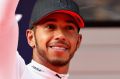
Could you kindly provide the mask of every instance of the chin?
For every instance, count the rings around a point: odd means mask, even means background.
[[[68,65],[70,61],[70,59],[67,60],[63,59],[59,59],[61,58],[52,60],[49,61],[52,65],[57,66],[61,66],[59,67],[63,66]]]

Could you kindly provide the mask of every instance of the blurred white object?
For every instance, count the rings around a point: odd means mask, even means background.
[[[16,14],[16,20],[19,22],[21,20],[22,16],[22,14]]]

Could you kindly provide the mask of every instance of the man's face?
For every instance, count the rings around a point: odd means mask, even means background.
[[[33,55],[36,55],[40,61],[46,62],[51,64],[55,66],[63,66],[69,63],[70,60],[73,56],[75,52],[79,46],[79,45],[81,41],[81,36],[78,32],[76,24],[73,18],[70,16],[66,14],[61,13],[57,13],[55,14],[49,15],[48,17],[42,20],[39,24],[40,25],[35,26],[35,29],[33,34],[31,34],[32,36],[32,45],[31,45],[33,48]],[[28,32],[28,34],[30,33],[32,32]],[[29,40],[29,37],[28,38]],[[31,41],[31,38],[30,39]]]

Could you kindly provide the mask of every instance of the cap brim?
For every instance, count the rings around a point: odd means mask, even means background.
[[[84,27],[84,21],[82,17],[76,13],[69,10],[59,10],[52,12],[53,13],[57,12],[61,13],[59,12],[69,14],[71,16],[75,19],[79,27],[82,28]],[[50,14],[51,14],[52,13],[50,13]]]
[[[57,11],[53,11],[45,15],[36,22],[33,24],[36,24],[42,20],[44,19],[42,18],[45,18],[50,15],[54,13],[63,13],[67,14],[71,16],[75,19],[76,22],[79,27],[79,28],[83,28],[84,26],[84,21],[82,17],[78,14],[72,11],[68,10],[55,10]]]

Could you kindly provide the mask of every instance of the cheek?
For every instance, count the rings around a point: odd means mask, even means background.
[[[70,43],[76,44],[78,40],[78,35],[74,34],[69,34],[68,39],[72,42]]]
[[[78,39],[73,39],[75,38],[71,39],[71,44],[72,46],[76,46],[78,41]]]
[[[51,37],[50,35],[45,33],[39,32],[37,33],[36,34],[36,40],[39,46],[42,47],[46,47],[46,46],[49,41]]]
[[[78,43],[78,39],[79,40],[77,36],[73,36],[73,37],[69,39],[71,44],[71,47],[73,50],[77,48]]]

